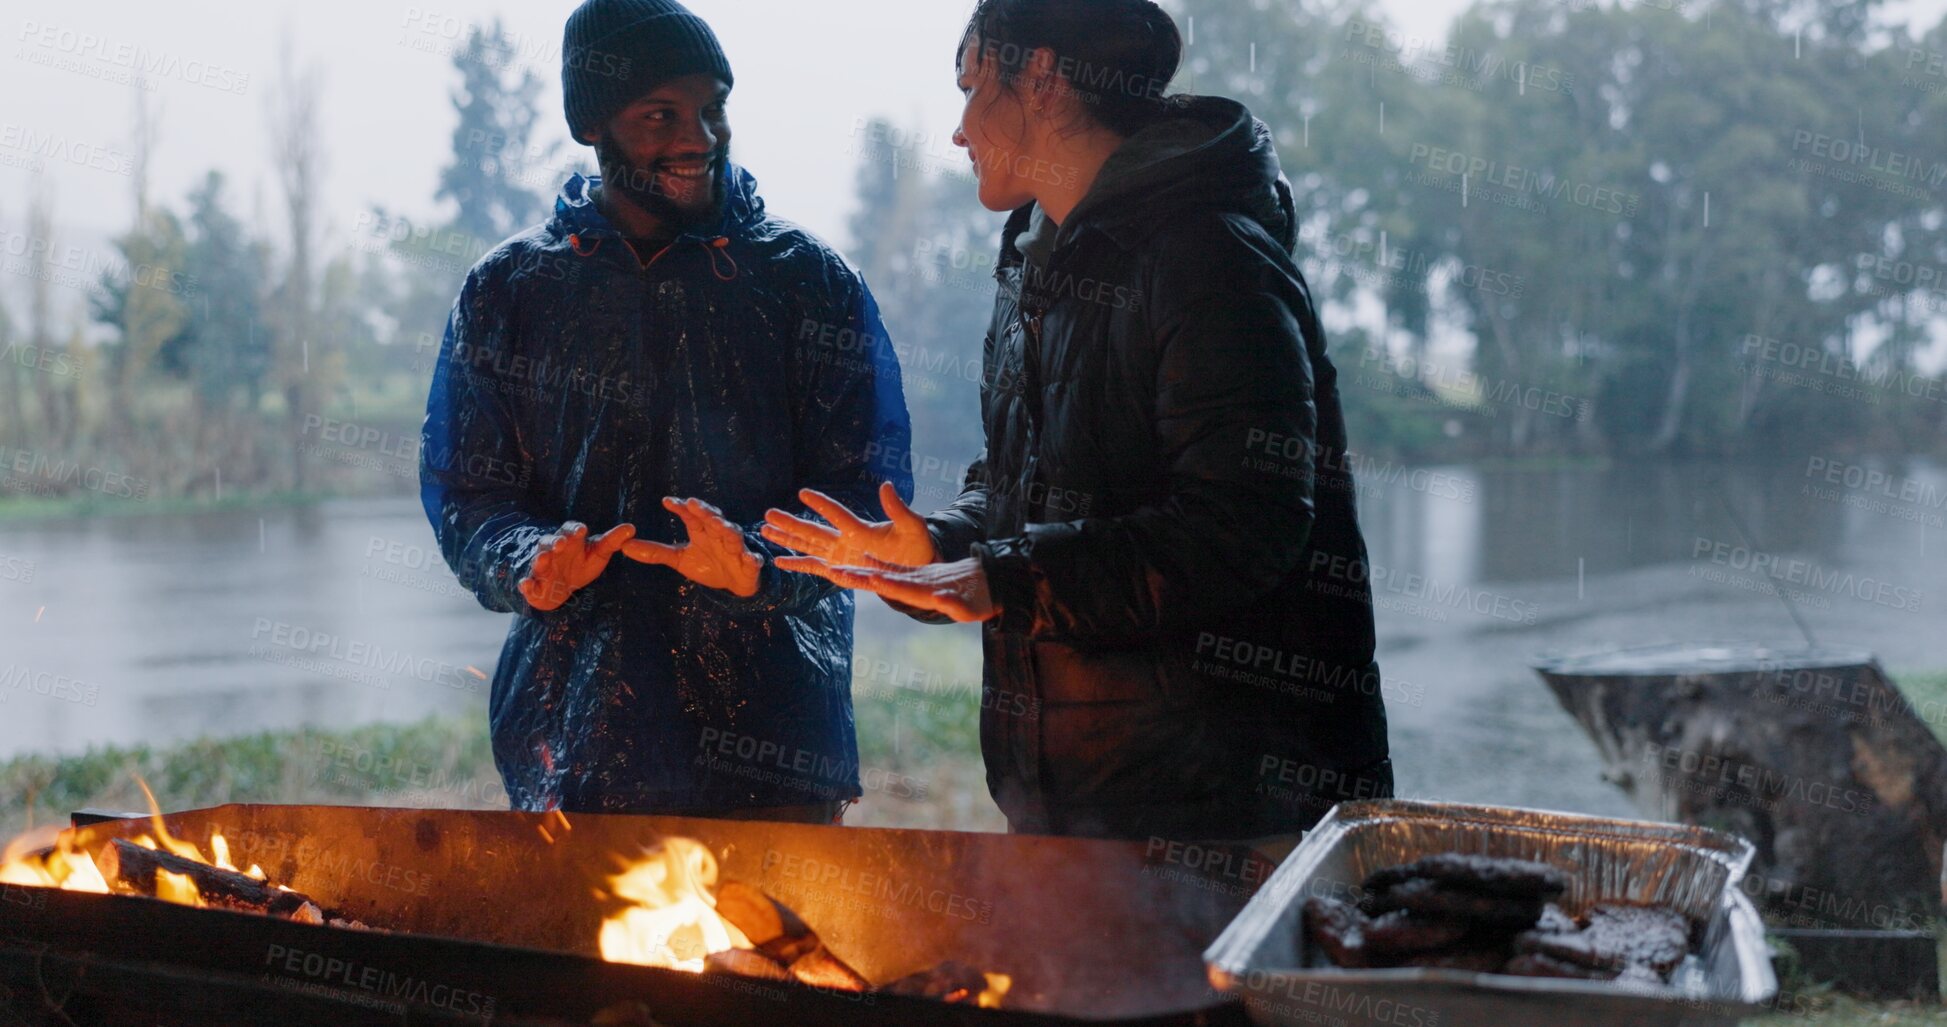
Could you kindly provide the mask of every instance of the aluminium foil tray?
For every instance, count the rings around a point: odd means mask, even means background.
[[[1213,986],[1242,997],[1257,1024],[1355,1027],[1512,1027],[1523,1024],[1570,1023],[1595,1027],[1718,1027],[1759,1013],[1778,993],[1757,911],[1738,886],[1753,855],[1751,843],[1735,835],[1692,826],[1611,819],[1523,809],[1395,800],[1341,803],[1317,825],[1203,955]],[[1706,925],[1702,948],[1674,973],[1669,987],[1529,977],[1432,968],[1343,969],[1333,966],[1302,937],[1302,905],[1311,896],[1356,899],[1359,884],[1375,869],[1449,851],[1537,860],[1569,872],[1573,884],[1560,903],[1573,916],[1594,902],[1619,900],[1673,906]]]

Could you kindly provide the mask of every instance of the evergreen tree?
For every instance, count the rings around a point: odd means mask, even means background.
[[[539,113],[536,102],[542,84],[531,66],[513,70],[516,47],[497,18],[489,28],[474,27],[465,48],[454,55],[453,62],[463,81],[450,96],[459,116],[452,135],[453,160],[441,173],[437,199],[453,201],[459,209],[451,227],[469,236],[498,241],[533,223],[544,209],[543,198],[528,184],[546,169],[548,151],[530,155],[530,144]]]
[[[265,245],[252,239],[242,222],[225,207],[223,174],[213,170],[190,196],[189,235],[185,267],[189,283],[189,326],[162,354],[165,367],[191,380],[200,401],[211,411],[224,413],[237,403],[253,407],[271,368],[271,332],[262,317],[260,300],[266,287],[263,275],[269,256]]]

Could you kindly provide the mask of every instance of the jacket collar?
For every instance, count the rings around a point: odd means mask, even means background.
[[[677,237],[709,240],[724,237],[736,238],[747,233],[765,218],[766,207],[758,191],[756,179],[743,167],[726,161],[719,174],[719,187],[724,192],[725,200],[718,219],[712,224],[687,230]],[[548,228],[558,239],[578,236],[593,238],[606,234],[621,237],[621,230],[598,208],[592,193],[601,183],[601,176],[585,176],[575,173],[558,194]]]

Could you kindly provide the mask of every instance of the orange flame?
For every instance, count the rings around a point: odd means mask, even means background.
[[[0,854],[0,884],[25,885],[106,894],[112,891],[88,854],[75,846],[73,833],[48,826],[29,831],[11,841]],[[194,844],[176,837],[168,830],[150,787],[138,775],[135,779],[148,802],[154,835],[144,834],[128,839],[132,843],[266,881],[268,875],[254,863],[246,871],[234,865],[226,836],[216,831],[210,838],[212,854],[207,856]],[[206,905],[193,882],[185,876],[160,870],[157,881],[157,898],[198,907]]]
[[[0,855],[0,884],[45,887],[106,894],[110,889],[87,854],[74,848],[72,834],[49,825],[24,834],[10,841]]]
[[[610,879],[611,895],[629,903],[628,907],[606,919],[598,936],[603,959],[701,973],[707,955],[735,948],[753,948],[745,934],[716,913],[714,892],[718,871],[716,860],[707,847],[688,838],[670,837]]]
[[[231,861],[227,839],[221,832],[213,832],[210,841],[213,856],[207,856],[194,844],[175,837],[168,831],[158,804],[150,788],[140,775],[133,775],[149,807],[151,824],[161,840],[160,846],[146,835],[131,839],[134,843],[222,869],[245,874],[260,881],[267,881],[267,875],[256,863],[246,870],[240,869]],[[186,876],[166,871],[158,871],[156,897],[179,904],[202,907],[207,905],[193,881]]]

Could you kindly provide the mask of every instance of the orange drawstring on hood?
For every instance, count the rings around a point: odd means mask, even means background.
[[[708,242],[697,240],[703,246],[710,257],[713,274],[721,281],[734,281],[741,271],[735,260],[726,252],[732,240],[725,236],[720,236]],[[599,250],[603,240],[598,238],[585,248],[578,232],[567,237],[572,249],[577,255],[585,258],[594,256]],[[651,266],[677,244],[674,241],[641,265],[645,268]],[[719,254],[729,267],[729,273],[725,274],[719,264]]]
[[[731,240],[727,237],[719,237],[707,245],[713,272],[722,281],[732,281],[739,275],[739,269],[733,257],[728,254],[727,250]],[[730,272],[727,276],[718,269],[717,258],[720,253],[725,261],[729,264]]]

